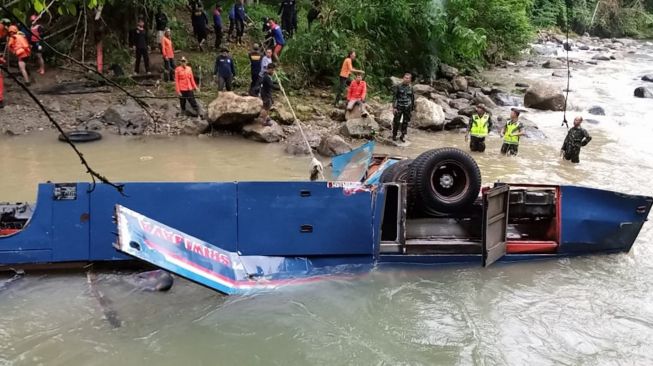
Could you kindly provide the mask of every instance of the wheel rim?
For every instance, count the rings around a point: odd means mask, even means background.
[[[430,179],[432,191],[439,200],[443,202],[450,203],[458,201],[462,197],[463,197],[468,189],[469,176],[462,164],[454,160],[447,160],[437,163],[432,171]]]

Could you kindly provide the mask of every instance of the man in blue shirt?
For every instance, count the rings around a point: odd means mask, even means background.
[[[244,4],[244,0],[238,0],[234,6],[235,14],[235,21],[237,37],[237,43],[242,43],[242,37],[244,33],[244,24],[247,17],[245,10]]]
[[[213,12],[213,21],[215,33],[215,45],[216,50],[220,49],[222,40],[222,20],[221,16],[222,10],[221,6],[217,3]]]
[[[214,68],[214,74],[217,78],[218,84],[218,90],[222,91],[226,88],[227,91],[232,91],[232,85],[233,79],[236,75],[236,71],[235,64],[232,58],[229,54],[227,49],[223,48],[219,56],[217,57]]]

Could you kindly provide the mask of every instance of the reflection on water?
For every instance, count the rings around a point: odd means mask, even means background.
[[[653,227],[647,224],[629,254],[585,257],[517,264],[499,264],[489,268],[453,266],[405,268],[384,266],[355,280],[333,280],[243,297],[227,298],[180,279],[169,293],[141,293],[115,274],[100,274],[97,283],[124,325],[114,330],[102,317],[102,311],[81,274],[29,275],[0,290],[0,365],[112,365],[319,364],[488,364],[537,365],[560,364],[653,364]],[[573,73],[571,102],[578,114],[595,103],[604,107],[608,115],[595,117],[599,125],[586,125],[594,139],[581,153],[581,164],[575,166],[559,160],[558,152],[567,129],[559,126],[563,113],[533,112],[526,113],[549,137],[542,141],[523,141],[518,158],[499,156],[500,138],[491,135],[485,155],[474,155],[482,169],[484,182],[502,181],[580,184],[626,192],[653,195],[652,102],[630,97],[640,75],[651,72],[649,65],[630,55],[624,60]],[[82,146],[82,150],[95,169],[115,180],[153,181],[272,180],[307,179],[309,160],[285,155],[282,146],[259,144],[236,137],[212,139],[190,138],[123,138],[107,136],[99,142]],[[48,134],[12,138],[0,137],[0,200],[34,200],[37,182],[86,180],[83,170],[67,147]],[[467,148],[461,133],[426,134],[411,132],[412,146],[402,149],[381,146],[378,150],[414,156],[428,148],[447,146]],[[550,80],[550,70],[529,70],[526,80]],[[506,70],[490,76],[513,84],[516,74]]]

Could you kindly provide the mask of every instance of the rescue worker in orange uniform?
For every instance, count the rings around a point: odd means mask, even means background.
[[[163,75],[166,77],[164,79],[168,81],[175,81],[175,73],[174,50],[173,45],[171,39],[171,33],[170,28],[167,27],[161,40],[161,48],[164,62],[164,66],[167,73]]]
[[[180,58],[180,65],[175,70],[175,80],[176,92],[180,99],[180,107],[183,114],[186,110],[186,102],[188,101],[198,115],[199,113],[199,107],[195,99],[194,92],[197,88],[191,67],[187,65],[187,61],[185,57]]]
[[[17,27],[15,25],[11,25],[8,29],[9,38],[8,43],[8,47],[9,51],[15,55],[18,59],[18,63],[20,71],[26,84],[29,85],[30,81],[27,73],[26,66],[26,61],[29,57],[31,53],[30,45],[27,39],[23,33],[19,32]]]
[[[38,72],[41,76],[45,73],[45,69],[43,55],[43,48],[41,42],[44,32],[44,28],[38,23],[39,17],[33,14],[30,18],[31,25],[30,32],[31,33],[30,42],[32,45],[32,51],[36,54],[39,67]]]

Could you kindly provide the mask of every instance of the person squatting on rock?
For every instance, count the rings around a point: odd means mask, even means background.
[[[23,77],[24,82],[28,85],[31,83],[26,68],[26,61],[29,57],[31,53],[31,49],[28,41],[24,34],[18,30],[18,28],[14,25],[10,25],[7,32],[8,36],[7,49],[17,57],[19,69]]]
[[[356,52],[353,50],[351,50],[343,61],[340,72],[339,77],[339,83],[334,104],[335,107],[338,107],[342,94],[345,90],[348,84],[351,73],[364,73],[364,71],[357,69],[353,68],[353,62],[356,57]]]
[[[564,159],[572,162],[573,163],[579,163],[579,156],[581,147],[586,146],[592,139],[588,132],[583,128],[581,126],[583,118],[579,116],[574,119],[574,125],[568,132],[561,149],[561,154]]]
[[[519,117],[520,113],[519,110],[513,108],[511,111],[511,115],[510,118],[502,129],[501,131],[501,135],[503,138],[503,143],[501,149],[501,153],[505,155],[511,156],[515,156],[518,154],[518,150],[520,138],[523,134],[523,125],[519,121]]]
[[[476,106],[476,114],[473,115],[468,127],[468,130],[465,139],[470,138],[470,150],[474,152],[484,152],[486,148],[485,139],[487,137],[492,125],[489,114],[487,113],[484,105],[480,104]]]
[[[186,102],[188,101],[198,115],[200,112],[198,104],[195,99],[194,92],[197,88],[191,67],[187,65],[187,61],[185,57],[180,58],[180,65],[175,70],[175,82],[176,92],[180,99],[180,105],[182,113],[185,113],[186,109]]]
[[[164,67],[167,73],[164,73],[164,79],[167,81],[174,81],[175,73],[174,50],[173,45],[171,39],[171,32],[169,28],[165,30],[163,38],[161,40],[161,47],[164,64]]]
[[[367,85],[363,78],[362,74],[357,74],[355,80],[350,84],[347,95],[347,101],[348,101],[346,109],[347,111],[351,111],[358,105],[360,105],[361,111],[361,117],[365,118],[369,116],[366,110],[365,104],[367,92]]]
[[[140,71],[140,67],[141,57],[143,60],[146,73],[150,73],[150,69],[148,47],[148,34],[145,28],[145,24],[143,20],[139,18],[136,29],[132,33],[131,40],[130,44],[135,52],[135,64],[134,73],[138,75]]]
[[[266,71],[263,75],[261,82],[260,94],[263,104],[262,109],[259,116],[261,121],[264,126],[268,126],[272,125],[269,115],[270,110],[273,104],[272,94],[274,87],[274,83],[271,77],[275,74],[276,65],[273,63],[269,63],[267,67]]]
[[[220,53],[216,59],[214,69],[214,75],[217,79],[218,86],[218,90],[222,91],[226,89],[228,91],[232,91],[233,87],[232,86],[233,80],[236,75],[236,71],[235,64],[227,49],[223,48]]]
[[[400,141],[405,143],[405,137],[407,133],[407,128],[411,118],[412,111],[414,111],[416,106],[415,101],[414,91],[411,84],[412,76],[410,73],[406,72],[404,75],[401,83],[395,87],[393,94],[393,102],[392,100],[394,114],[392,130],[392,140],[396,141],[398,132],[401,125],[401,132]]]
[[[281,24],[282,28],[287,32],[288,37],[292,37],[295,31],[296,31],[297,23],[296,4],[296,0],[282,0],[279,9],[278,14],[281,18]]]
[[[39,67],[38,72],[41,76],[45,74],[45,66],[43,56],[43,48],[40,42],[43,39],[45,31],[42,25],[39,24],[39,17],[36,15],[32,15],[30,18],[31,26],[30,31],[31,35],[30,38],[30,42],[32,46],[32,51],[36,56]]]

